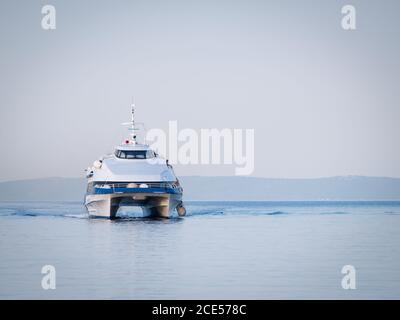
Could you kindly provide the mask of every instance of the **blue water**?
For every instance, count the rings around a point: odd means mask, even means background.
[[[87,219],[81,203],[69,202],[42,202],[18,203],[2,202],[0,206],[0,298],[75,299],[248,299],[307,299],[311,298],[332,299],[400,299],[400,202],[187,202],[188,217],[163,220],[133,218],[123,211],[121,220]],[[353,265],[356,269],[356,290],[344,290],[341,285],[342,278],[341,269],[344,265]],[[56,269],[56,290],[43,290],[41,268],[45,265],[53,265]]]

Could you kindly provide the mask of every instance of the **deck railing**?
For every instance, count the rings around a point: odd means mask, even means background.
[[[124,189],[137,188],[161,188],[165,189],[170,188],[176,189],[181,187],[180,186],[174,183],[168,182],[142,182],[140,183],[110,183],[98,184],[94,187],[96,188],[107,189],[116,189],[120,188]]]

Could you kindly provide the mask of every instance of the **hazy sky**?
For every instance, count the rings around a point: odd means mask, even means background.
[[[120,142],[123,131],[119,124],[129,119],[131,96],[135,97],[138,121],[145,122],[147,128],[167,128],[169,120],[177,120],[180,128],[255,128],[255,177],[314,177],[344,175],[400,176],[400,60],[400,1],[395,1],[186,1],[30,1],[1,0],[0,5],[0,133],[1,155],[0,180],[58,176],[75,177],[83,175],[83,170],[98,157]],[[232,167],[218,166],[187,166],[177,165],[177,175],[233,175]],[[351,3],[357,9],[357,31],[346,31],[341,28],[341,6]],[[41,7],[50,3],[56,7],[56,30],[46,31],[41,28]]]

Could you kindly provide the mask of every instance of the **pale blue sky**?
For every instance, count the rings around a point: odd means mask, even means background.
[[[1,153],[0,180],[58,176],[77,177],[96,158],[120,142],[122,130],[119,123],[128,120],[131,95],[135,96],[138,120],[146,123],[147,128],[167,128],[168,120],[177,120],[180,128],[255,128],[255,177],[314,177],[344,175],[400,176],[400,153],[399,148],[400,126],[400,61],[400,1],[134,1],[26,1],[2,0],[0,4],[0,135]],[[177,175],[233,175],[233,167],[215,166],[177,166]],[[357,31],[344,31],[341,27],[341,6],[352,3],[357,9]],[[57,30],[44,32],[41,27],[41,7],[45,4],[55,5],[57,12]]]

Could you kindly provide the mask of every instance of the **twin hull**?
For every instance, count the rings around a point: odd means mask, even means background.
[[[87,194],[85,200],[85,205],[88,211],[90,217],[116,218],[117,213],[120,206],[132,206],[141,207],[143,211],[143,216],[148,217],[155,217],[168,218],[172,216],[175,209],[179,210],[182,205],[182,192],[147,192],[144,190],[136,191],[129,192],[118,192],[94,194]]]

